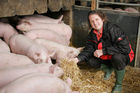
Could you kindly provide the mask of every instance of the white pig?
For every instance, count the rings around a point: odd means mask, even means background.
[[[27,37],[23,35],[19,34],[17,35],[15,35],[11,37],[10,42],[10,47],[12,52],[15,53],[24,55],[30,58],[36,63],[47,62],[51,63],[51,60],[49,56],[48,55],[46,48],[34,42],[34,41]]]
[[[13,67],[5,68],[0,69],[0,87],[4,86],[16,79],[24,75],[31,73],[46,73],[46,74],[48,73],[54,75],[55,77],[59,77],[63,75],[64,72],[63,72],[62,68],[59,67],[55,65],[47,63],[35,64],[32,63],[30,64],[18,66]]]
[[[55,32],[61,35],[66,37],[66,41],[67,39],[69,41],[71,37],[72,33],[72,30],[70,26],[63,23],[59,24],[55,24],[47,23],[49,24],[43,23],[33,23],[27,22],[23,22],[15,27],[18,27],[16,28],[22,31],[29,31],[37,29],[47,29]]]
[[[4,23],[0,22],[0,37],[3,37],[6,43],[9,44],[9,40],[12,35],[17,34],[17,31],[9,24]]]
[[[34,73],[26,75],[25,75],[22,77],[21,77],[7,85],[8,86],[3,87],[0,91],[0,93],[79,93],[78,91],[73,92],[70,87],[71,84],[69,84],[66,82],[62,80],[61,79],[49,74],[43,73]]]
[[[125,11],[132,13],[139,13],[139,11],[134,8],[130,7],[126,7],[128,8],[125,8],[124,12]]]
[[[56,59],[56,61],[59,65],[61,59],[67,58],[65,59],[67,59],[76,57],[79,53],[80,51],[77,49],[73,47],[65,46],[61,44],[47,40],[43,39],[35,39],[35,43],[36,41],[37,43],[42,45],[46,47],[48,50],[49,54],[53,54],[51,53],[54,52],[56,53],[52,53],[55,55],[51,56],[52,59]]]
[[[55,19],[47,16],[39,15],[30,15],[32,16],[27,16],[20,20],[20,23],[24,22],[35,23],[33,22],[42,23],[61,23],[62,21],[63,15],[61,15],[59,19]]]
[[[6,52],[2,53],[0,51],[0,60],[1,58],[0,63],[0,68],[5,68],[9,67],[16,66],[24,65],[34,63],[33,61],[26,56],[12,53],[4,53]]]
[[[42,38],[56,42],[67,46],[69,45],[69,41],[66,41],[66,38],[63,36],[53,31],[46,29],[38,29],[36,30],[32,30],[26,33],[25,32],[25,36],[29,37],[31,39]]]
[[[5,52],[10,53],[10,49],[8,45],[2,40],[0,38],[0,53]]]

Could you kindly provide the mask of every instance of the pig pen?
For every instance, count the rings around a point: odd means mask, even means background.
[[[105,80],[103,79],[104,75],[104,72],[100,70],[97,70],[92,68],[86,64],[82,64],[77,66],[74,62],[66,60],[62,60],[61,65],[64,71],[64,76],[63,74],[62,79],[66,80],[69,76],[71,78],[73,82],[71,88],[75,91],[79,91],[81,93],[111,93],[111,91],[114,85],[115,81],[115,76],[114,71],[112,74],[110,79],[109,80]],[[130,66],[127,66],[126,69],[126,73],[123,82],[123,88],[122,93],[140,93],[140,69],[138,68],[134,68]]]
[[[62,67],[65,73],[61,78],[65,80],[68,76],[69,77],[72,79],[73,83],[71,87],[73,91],[78,91],[81,93],[110,93],[112,88],[114,85],[115,80],[114,73],[112,74],[111,79],[107,81],[103,80],[103,78],[104,72],[100,71],[101,70],[96,70],[92,68],[85,64],[78,66],[72,62],[66,61],[68,60],[63,60],[61,63],[61,67]],[[126,69],[126,74],[124,79],[123,88],[123,93],[139,93],[140,91],[139,86],[140,88],[140,70],[129,66]],[[73,32],[72,41],[70,45],[72,46],[79,47],[83,46],[84,45],[85,35],[87,35],[86,29],[88,26],[88,24],[86,23],[80,22],[82,23],[78,24],[83,26],[79,29],[82,29],[83,32],[81,33],[77,33],[74,29]],[[42,13],[42,15],[46,15],[51,17],[53,18],[57,18],[62,14],[64,15],[64,19],[63,19],[65,23],[69,24],[69,25],[74,27],[77,25],[73,24],[72,24],[75,19],[73,17],[73,21],[71,18],[71,11],[64,11],[60,10],[59,12],[52,12],[48,10],[47,13]],[[10,25],[11,24],[15,27],[17,23],[17,16],[13,17],[15,18],[9,17],[8,16],[8,21],[10,21]],[[82,14],[83,20],[85,20],[85,16],[86,14],[85,12],[83,16]],[[7,18],[0,19],[7,22]],[[81,40],[76,40],[79,38],[80,39],[82,36],[82,39]],[[18,16],[22,18],[24,16]],[[37,14],[37,12],[34,13]],[[82,15],[77,15],[80,16]],[[77,18],[76,20],[78,21]],[[82,21],[81,18],[80,20]],[[86,19],[87,21],[87,18]]]

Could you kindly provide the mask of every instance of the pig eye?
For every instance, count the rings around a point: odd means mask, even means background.
[[[31,23],[27,21],[22,21],[26,24],[32,25],[31,24]]]
[[[70,53],[73,53],[75,51],[70,51]]]
[[[37,56],[40,56],[40,53],[36,53]]]

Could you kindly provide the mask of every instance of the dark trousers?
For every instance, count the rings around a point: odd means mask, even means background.
[[[114,54],[116,55],[113,55],[111,60],[104,60],[94,57],[90,58],[87,62],[88,64],[94,68],[100,68],[101,64],[105,64],[109,66],[110,67],[112,67],[117,70],[121,70],[125,69],[125,67],[130,61],[130,60],[128,55],[118,54]]]

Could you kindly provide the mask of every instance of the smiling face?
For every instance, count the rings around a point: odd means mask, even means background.
[[[91,27],[98,31],[102,28],[104,20],[102,20],[102,18],[97,14],[92,14],[90,15],[89,16],[89,21],[91,25]]]

